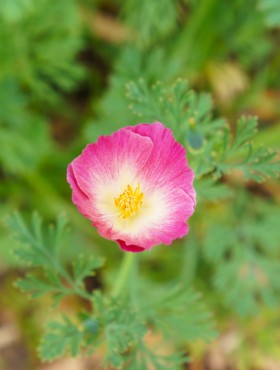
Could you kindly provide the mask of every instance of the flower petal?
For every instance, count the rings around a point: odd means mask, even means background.
[[[81,213],[90,219],[101,235],[118,243],[123,250],[137,252],[147,249],[162,243],[169,245],[174,239],[183,237],[187,233],[188,229],[186,222],[193,212],[195,205],[195,192],[192,184],[194,175],[187,162],[185,150],[182,145],[176,142],[170,129],[165,128],[161,123],[157,122],[152,124],[142,124],[132,127],[123,128],[112,135],[100,137],[97,143],[88,145],[79,157],[78,157],[69,165],[67,178],[73,191],[72,199]],[[133,216],[126,218],[120,217],[120,212],[114,201],[126,189],[129,184],[133,189],[139,185],[144,195],[143,204]]]
[[[128,245],[124,242],[126,241],[120,240],[116,240],[119,244],[122,250],[133,252],[141,252],[145,250],[144,248],[134,245]]]
[[[118,131],[111,136],[104,136],[100,137],[97,143],[88,145],[78,157],[69,165],[68,170],[67,179],[73,191],[72,200],[82,214],[91,220],[98,230],[104,237],[115,240],[115,235],[113,239],[113,226],[109,219],[116,217],[116,209],[114,203],[114,198],[120,194],[128,184],[137,185],[138,181],[137,175],[144,166],[147,161],[152,150],[153,144],[150,139],[123,129]]]
[[[67,180],[72,190],[72,199],[73,203],[77,206],[78,209],[85,217],[90,218],[90,214],[92,213],[92,205],[89,198],[82,190],[79,186],[73,170],[72,164],[70,164],[67,169]]]
[[[193,185],[194,174],[188,165],[186,157],[186,150],[180,143],[176,142],[173,136],[172,131],[164,126],[159,121],[151,124],[142,124],[135,126],[129,126],[126,129],[136,133],[144,137],[149,137],[153,142],[154,146],[148,162],[146,163],[143,176],[147,177],[147,181],[155,187],[167,185],[173,188],[177,186],[184,190],[193,200],[194,205],[196,197]]]

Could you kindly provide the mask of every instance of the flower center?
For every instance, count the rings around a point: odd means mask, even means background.
[[[123,219],[134,216],[138,210],[142,207],[143,203],[142,201],[144,196],[140,189],[140,184],[138,184],[138,186],[134,189],[129,185],[127,185],[127,188],[117,198],[114,198],[114,202],[117,207],[119,208],[121,215]]]

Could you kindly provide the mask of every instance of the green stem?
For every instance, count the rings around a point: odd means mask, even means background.
[[[74,295],[77,295],[87,300],[91,301],[92,299],[92,295],[85,290],[76,285],[74,280],[71,276],[66,270],[60,263],[59,261],[54,260],[54,267],[57,271],[65,280],[70,286],[70,291],[72,291]]]
[[[117,280],[113,289],[113,295],[114,297],[118,297],[122,292],[129,285],[130,279],[131,274],[132,276],[132,271],[135,265],[136,257],[136,253],[131,252],[127,252],[124,257],[122,263],[119,275]]]

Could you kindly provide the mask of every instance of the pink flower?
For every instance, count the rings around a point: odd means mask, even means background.
[[[193,186],[194,175],[187,162],[185,150],[182,145],[176,142],[170,129],[163,126],[160,122],[151,124],[142,124],[123,128],[109,136],[101,136],[96,143],[90,144],[83,150],[82,154],[72,161],[68,167],[67,179],[72,189],[72,199],[81,214],[90,219],[92,223],[103,237],[117,242],[124,251],[138,252],[149,249],[154,246],[162,243],[170,245],[174,239],[183,237],[188,231],[187,220],[195,210],[196,196]]]

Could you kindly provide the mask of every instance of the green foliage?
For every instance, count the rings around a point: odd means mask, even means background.
[[[0,111],[0,143],[1,147],[0,162],[5,171],[16,174],[34,170],[54,149],[50,141],[50,134],[47,119],[42,113],[46,108],[46,104],[61,102],[61,92],[71,90],[81,79],[84,73],[82,67],[74,61],[82,46],[80,25],[76,2],[72,0],[67,2],[42,0],[36,1],[36,7],[33,0],[2,0],[0,6]]]
[[[73,263],[73,276],[76,282],[80,285],[85,277],[94,275],[96,270],[102,267],[105,261],[101,258],[95,258],[91,256],[90,257],[86,255],[79,255],[75,261]]]
[[[128,0],[124,2],[123,10],[126,23],[133,29],[137,36],[136,40],[140,45],[144,45],[146,46],[165,37],[171,33],[175,28],[178,15],[176,8],[176,1],[170,0],[166,0],[151,2],[148,0]],[[146,27],[142,27],[144,23]]]
[[[63,263],[61,256],[63,246],[62,239],[65,232],[66,222],[65,217],[61,216],[57,218],[56,225],[48,228],[43,227],[41,217],[36,213],[32,214],[31,225],[27,226],[20,215],[16,213],[8,218],[7,223],[11,231],[15,233],[15,237],[18,242],[12,249],[15,254],[23,264],[35,268],[39,268],[43,269],[43,276],[40,272],[35,274],[30,274],[24,279],[18,281],[17,286],[27,293],[31,295],[32,298],[39,297],[47,293],[52,293],[55,306],[66,296],[75,294],[84,298],[91,297],[84,289],[83,282],[84,278],[93,274],[95,270],[103,265],[103,260],[99,258],[95,258],[91,257],[86,259],[83,255],[77,256],[76,260],[72,262],[72,274],[69,274],[67,267]]]
[[[33,213],[30,227],[28,227],[22,218],[18,213],[15,213],[7,219],[7,223],[11,231],[15,233],[15,236],[18,243],[14,248],[13,251],[24,263],[34,267],[40,266],[47,267],[49,266],[49,260],[54,256],[58,255],[59,248],[62,248],[61,239],[66,226],[66,219],[62,216],[57,219],[56,227],[50,226],[46,229],[43,229],[42,224],[42,218],[37,213]]]
[[[44,361],[51,361],[69,352],[73,356],[77,356],[81,351],[82,344],[83,340],[83,334],[81,330],[72,322],[65,315],[62,322],[52,322],[48,324],[48,331],[42,339],[41,343],[38,350],[41,358]]]
[[[192,1],[191,12],[183,24],[178,35],[173,40],[172,57],[179,58],[185,64],[188,76],[192,77],[201,76],[201,72],[209,67],[209,62],[232,60],[232,55],[234,60],[241,61],[245,68],[253,67],[270,53],[272,48],[271,41],[265,31],[265,27],[262,15],[257,8],[257,0],[238,0],[232,1],[229,8],[228,3],[218,0],[203,0],[199,1]],[[187,4],[191,3],[187,0]]]
[[[39,348],[40,357],[45,361],[50,361],[69,352],[73,357],[82,351],[90,351],[105,342],[107,347],[105,363],[110,364],[119,369],[143,369],[147,363],[153,363],[156,369],[166,369],[170,366],[175,369],[179,369],[185,358],[180,352],[174,355],[162,355],[149,349],[145,341],[145,335],[150,327],[163,335],[168,342],[172,337],[175,344],[181,344],[199,339],[209,340],[215,335],[212,320],[200,301],[198,295],[182,286],[175,288],[167,286],[158,290],[158,295],[153,295],[154,287],[143,287],[132,284],[131,289],[137,294],[138,289],[142,290],[140,303],[133,305],[130,300],[118,297],[108,298],[96,290],[93,295],[86,291],[83,282],[85,277],[92,276],[98,268],[102,267],[104,261],[99,258],[88,257],[84,255],[77,256],[72,263],[71,274],[61,259],[61,254],[63,246],[62,239],[65,232],[66,222],[65,217],[58,217],[56,225],[45,228],[42,224],[42,219],[34,213],[29,227],[18,213],[10,216],[7,223],[10,229],[14,232],[17,242],[13,247],[13,251],[24,265],[29,265],[34,270],[15,284],[32,298],[38,298],[46,294],[51,294],[55,307],[65,297],[69,295],[75,295],[87,300],[92,306],[92,311],[79,314],[79,319],[74,321],[67,316],[63,317],[63,321],[51,322],[47,327]],[[126,292],[123,286],[122,295]]]
[[[16,286],[26,293],[30,295],[31,298],[38,298],[48,293],[52,293],[57,297],[62,298],[65,293],[67,292],[64,288],[63,284],[59,278],[56,274],[51,274],[50,272],[45,276],[44,281],[29,273],[24,279],[20,280],[16,283]]]
[[[123,368],[124,364],[130,359],[131,352],[137,352],[137,343],[141,341],[146,331],[144,324],[135,311],[125,303],[114,300],[107,302],[98,292],[94,297],[95,312],[100,321],[107,345],[107,352],[106,361],[117,368]]]
[[[137,82],[130,82],[127,86],[127,94],[128,98],[131,102],[130,108],[134,114],[141,117],[146,122],[158,120],[163,122],[168,126],[173,129],[177,139],[181,139],[186,144],[186,137],[188,132],[190,135],[188,143],[194,150],[198,150],[203,144],[203,139],[202,135],[213,135],[213,131],[223,127],[225,123],[222,119],[212,120],[212,101],[208,94],[202,94],[198,95],[190,89],[186,81],[179,79],[171,87],[163,85],[160,81],[150,86],[142,79]],[[195,123],[198,122],[199,126],[197,128]],[[200,145],[198,147],[198,140]]]
[[[104,364],[125,370],[180,370],[186,366],[186,355],[198,340],[210,340],[215,334],[213,319],[208,311],[213,311],[221,331],[228,329],[228,323],[243,324],[241,339],[250,337],[250,324],[239,318],[255,315],[265,307],[277,308],[279,304],[279,211],[270,196],[278,191],[278,183],[254,184],[279,175],[279,163],[275,152],[253,143],[277,143],[277,106],[279,58],[277,46],[278,30],[271,31],[268,27],[279,27],[279,1],[269,0],[234,0],[230,4],[217,0],[156,1],[142,0],[109,1],[79,0],[1,0],[0,5],[0,179],[0,197],[4,204],[1,214],[11,213],[11,208],[18,208],[27,213],[32,209],[40,209],[46,219],[55,219],[54,210],[64,209],[77,232],[65,240],[66,219],[58,216],[54,226],[46,227],[37,213],[27,222],[17,213],[8,218],[8,225],[16,240],[13,244],[2,236],[0,242],[5,253],[13,252],[14,264],[27,274],[15,283],[28,297],[45,299],[45,295],[51,298],[56,311],[66,308],[59,303],[67,297],[67,310],[60,319],[49,322],[39,348],[39,355],[46,362],[62,356],[92,353],[98,346],[106,351]],[[189,234],[185,240],[178,240],[172,248],[154,250],[140,255],[141,279],[137,278],[137,263],[133,264],[124,279],[119,263],[118,250],[107,246],[66,200],[71,198],[65,179],[65,167],[80,151],[84,143],[96,141],[98,136],[110,133],[123,126],[159,120],[172,129],[174,135],[186,149],[188,161],[195,172],[195,187],[198,200],[196,214],[191,218]],[[210,75],[221,66],[232,63],[246,76],[247,90],[224,108],[217,97],[214,107],[211,95],[198,91],[221,84],[230,89],[233,83],[230,75]],[[277,320],[267,316],[260,326],[265,340],[277,342]],[[113,45],[108,41],[106,32],[119,32],[120,22],[127,27],[129,36],[123,43]],[[235,118],[245,112],[260,113],[261,131],[257,136],[257,118],[243,116],[234,123]],[[101,272],[104,260],[95,256],[97,247],[109,261]],[[5,259],[1,252],[1,278],[5,273]],[[89,15],[87,24],[80,15],[80,11]],[[94,286],[92,293],[85,287],[85,278],[88,286]],[[244,184],[238,172],[250,183]],[[219,117],[226,114],[229,121]],[[85,82],[85,65],[88,70]],[[83,254],[76,253],[81,247]]]
[[[266,23],[269,27],[279,27],[280,25],[280,4],[278,0],[259,0],[259,9],[263,12],[265,17]]]
[[[149,288],[148,298],[144,302],[142,309],[156,329],[164,335],[167,340],[172,339],[181,343],[190,342],[200,339],[209,340],[215,336],[215,331],[213,327],[213,323],[210,315],[201,303],[199,295],[191,290],[179,285],[172,284],[172,286],[167,285],[162,289],[157,288],[159,294],[155,295],[152,295],[153,289]]]
[[[142,80],[128,84],[128,98],[132,101],[131,110],[145,122],[159,120],[171,128],[179,141],[189,149],[191,164],[195,171],[197,178],[207,174],[218,177],[235,169],[243,171],[246,180],[251,179],[262,182],[265,178],[278,176],[279,162],[276,158],[276,152],[262,147],[254,148],[252,141],[256,133],[257,120],[252,117],[243,117],[237,121],[234,137],[232,136],[231,129],[228,123],[221,119],[214,119],[212,112],[212,102],[208,95],[204,94],[199,95],[189,89],[186,82],[179,80],[175,85],[168,88],[159,83],[150,87]]]
[[[179,352],[171,355],[166,355],[156,354],[148,348],[149,347],[142,342],[139,346],[138,355],[133,357],[131,363],[125,368],[128,370],[146,370],[148,366],[152,366],[156,370],[168,370],[172,368],[174,370],[181,370],[183,366],[188,360],[184,354]],[[158,350],[160,351],[160,347]]]
[[[229,198],[231,198],[233,194],[232,190],[225,184],[219,182],[218,183],[216,179],[209,177],[204,177],[199,179],[196,181],[195,179],[195,188],[197,193],[198,199],[198,201],[202,200],[208,202],[215,202]]]
[[[81,314],[79,321],[73,322],[66,317],[60,322],[51,322],[46,329],[46,333],[43,337],[39,347],[39,354],[43,361],[51,361],[67,353],[75,356],[82,351],[87,351],[87,347],[91,346],[90,352],[104,342],[107,344],[107,351],[104,365],[112,365],[118,369],[139,370],[146,369],[148,364],[152,364],[156,370],[169,369],[180,370],[182,365],[186,360],[185,356],[179,352],[173,355],[164,355],[160,354],[160,348],[151,351],[148,346],[145,335],[147,331],[142,316],[124,301],[115,299],[109,300],[103,297],[100,292],[95,292],[93,296],[94,315],[87,313]]]
[[[150,285],[149,289],[145,288],[141,294],[142,299],[138,301],[139,306],[129,306],[123,300],[117,301],[114,299],[110,302],[104,300],[100,294],[95,294],[94,300],[95,314],[99,319],[100,327],[103,328],[107,344],[107,361],[117,368],[121,368],[139,370],[146,369],[148,364],[152,364],[157,370],[171,368],[175,370],[180,369],[182,365],[186,360],[185,356],[178,351],[171,355],[161,355],[160,344],[158,349],[150,350],[146,342],[147,322],[157,333],[162,333],[168,343],[172,339],[177,343],[192,342],[200,338],[208,340],[214,336],[213,324],[208,314],[199,301],[198,295],[181,287],[179,288],[170,288],[167,286],[161,289],[157,288],[158,294],[153,294],[154,291]]]
[[[17,0],[11,1],[7,0],[3,0],[0,5],[0,15],[4,20],[8,22],[12,22],[16,21],[20,18],[27,12],[33,9],[34,4],[33,0]]]
[[[252,140],[256,134],[257,120],[253,117],[243,117],[237,121],[235,135],[231,140],[231,134],[229,128],[224,131],[221,139],[223,147],[218,149],[213,155],[214,161],[215,174],[219,176],[224,173],[228,173],[231,169],[238,169],[242,171],[246,180],[251,179],[260,182],[270,177],[275,177],[279,175],[279,166],[280,162],[277,159],[277,152],[263,147],[253,148]]]
[[[2,41],[0,47],[0,64],[1,68],[0,77],[0,83],[3,77],[7,78],[15,78],[23,87],[27,87],[32,94],[34,99],[55,102],[58,98],[57,90],[70,90],[81,77],[82,73],[81,67],[73,62],[76,55],[82,45],[79,35],[78,19],[74,0],[66,2],[62,1],[52,1],[40,0],[29,12],[25,12],[15,23],[8,20],[1,22],[0,33],[0,37]],[[12,2],[15,9],[20,13],[20,5],[28,3],[21,0],[16,3]],[[6,8],[5,4],[1,5],[2,11]],[[26,32],[21,32],[23,28]]]
[[[139,117],[136,117],[128,108],[129,102],[126,95],[126,85],[133,81],[138,80],[140,75],[144,75],[149,84],[153,84],[160,79],[170,80],[177,76],[178,72],[178,63],[170,59],[168,53],[160,47],[153,48],[148,54],[130,45],[124,48],[121,53],[114,66],[114,72],[110,78],[110,85],[104,96],[98,104],[98,114],[96,120],[89,119],[85,130],[86,140],[91,142],[95,141],[99,135],[109,133],[116,129],[121,127],[125,124],[135,124],[139,123]],[[160,66],[155,69],[154,66]]]
[[[245,315],[258,313],[259,307],[262,303],[268,306],[275,307],[279,302],[280,280],[279,253],[278,242],[280,235],[278,225],[280,219],[278,210],[272,206],[268,207],[261,202],[248,206],[249,201],[242,192],[238,197],[232,208],[233,214],[230,216],[231,222],[228,221],[229,217],[224,220],[215,221],[215,223],[211,222],[208,227],[204,247],[204,253],[206,258],[215,270],[212,280],[214,287],[218,289],[225,305],[239,314]]]
[[[32,170],[36,167],[42,158],[50,152],[51,147],[50,138],[47,129],[45,120],[37,114],[31,114],[28,110],[29,99],[20,91],[18,84],[14,81],[9,80],[3,81],[0,80],[0,106],[6,107],[0,113],[0,143],[1,147],[0,158],[0,162],[5,171],[15,173],[20,173]],[[37,143],[36,147],[32,145],[35,141]]]

